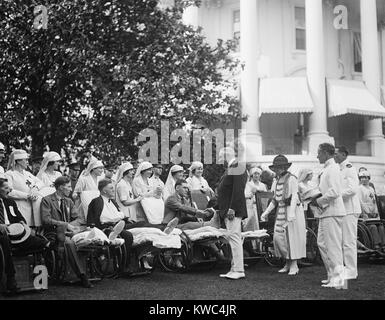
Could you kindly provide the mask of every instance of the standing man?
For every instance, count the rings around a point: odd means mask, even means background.
[[[231,279],[240,279],[245,277],[244,268],[243,249],[241,235],[241,220],[247,217],[247,212],[246,201],[244,191],[247,181],[248,176],[246,170],[246,164],[237,160],[236,156],[235,143],[233,147],[227,147],[220,150],[219,155],[219,161],[224,163],[226,170],[220,181],[217,189],[218,197],[217,201],[221,223],[225,226],[229,234],[228,237],[232,253],[231,271],[225,274],[219,276]],[[240,159],[241,151],[242,150],[238,150],[238,158]],[[238,145],[238,149],[242,147]]]
[[[5,178],[5,171],[3,167],[2,166],[3,160],[4,162],[5,154],[5,148],[4,144],[0,142],[0,178]]]
[[[322,212],[319,218],[318,237],[317,242],[327,273],[328,279],[322,281],[324,287],[328,287],[341,288],[343,279],[342,278],[344,269],[343,262],[342,239],[342,232],[343,218],[346,214],[342,196],[342,191],[340,173],[340,169],[334,159],[335,151],[335,147],[328,143],[322,143],[318,149],[318,158],[320,163],[324,165],[324,169],[320,177],[320,183],[319,187],[322,194],[320,198],[313,200],[313,204],[321,208]]]
[[[340,165],[342,189],[342,196],[346,212],[346,216],[343,217],[342,231],[343,241],[343,254],[345,269],[345,279],[356,279],[358,275],[357,268],[357,227],[358,219],[361,213],[361,208],[358,194],[359,188],[359,179],[356,170],[347,159],[349,153],[346,147],[342,146],[338,148],[334,158],[336,162]]]

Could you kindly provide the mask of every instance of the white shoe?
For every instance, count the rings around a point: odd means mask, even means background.
[[[330,281],[330,279],[326,279],[328,280],[322,280],[321,283],[324,284],[328,284]]]
[[[222,278],[225,278],[232,273],[234,272],[232,271],[230,271],[226,274],[222,274],[218,275]]]
[[[177,218],[175,218],[171,220],[167,225],[163,232],[166,234],[170,234],[178,224],[179,223],[179,219]]]
[[[281,269],[277,272],[280,273],[287,273],[289,270],[289,266],[287,265],[285,265],[284,268]]]
[[[125,225],[125,222],[122,220],[121,220],[114,226],[113,230],[109,235],[109,240],[113,241],[114,240],[117,238],[124,229]]]
[[[236,280],[240,279],[245,278],[245,273],[241,272],[232,272],[228,274],[227,273],[226,278],[230,279],[235,280]]]
[[[335,277],[330,279],[329,283],[321,285],[323,286],[321,287],[330,288],[342,289],[344,285],[344,280],[340,277]]]
[[[290,268],[290,270],[288,274],[288,275],[292,276],[293,275],[297,275],[299,273],[299,269],[298,266],[295,268]]]

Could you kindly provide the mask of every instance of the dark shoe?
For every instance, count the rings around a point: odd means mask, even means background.
[[[12,294],[16,294],[18,291],[17,283],[14,275],[7,277],[6,286],[6,290],[7,288],[8,293]]]
[[[93,286],[86,275],[82,275],[81,278],[81,283],[83,287],[88,288],[93,288]]]

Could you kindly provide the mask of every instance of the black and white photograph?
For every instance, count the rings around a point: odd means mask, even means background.
[[[125,300],[146,319],[209,318],[245,319],[257,307],[249,301],[326,300],[385,300],[385,0],[0,0],[0,301]]]

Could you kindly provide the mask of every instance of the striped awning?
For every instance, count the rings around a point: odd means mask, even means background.
[[[329,117],[333,117],[348,114],[354,114],[375,117],[385,117],[385,109],[377,99],[371,93],[362,81],[340,80],[329,79],[327,82]]]
[[[260,80],[259,105],[260,114],[291,113],[312,113],[314,106],[308,87],[307,80],[305,77],[287,77],[285,78],[266,78]]]

